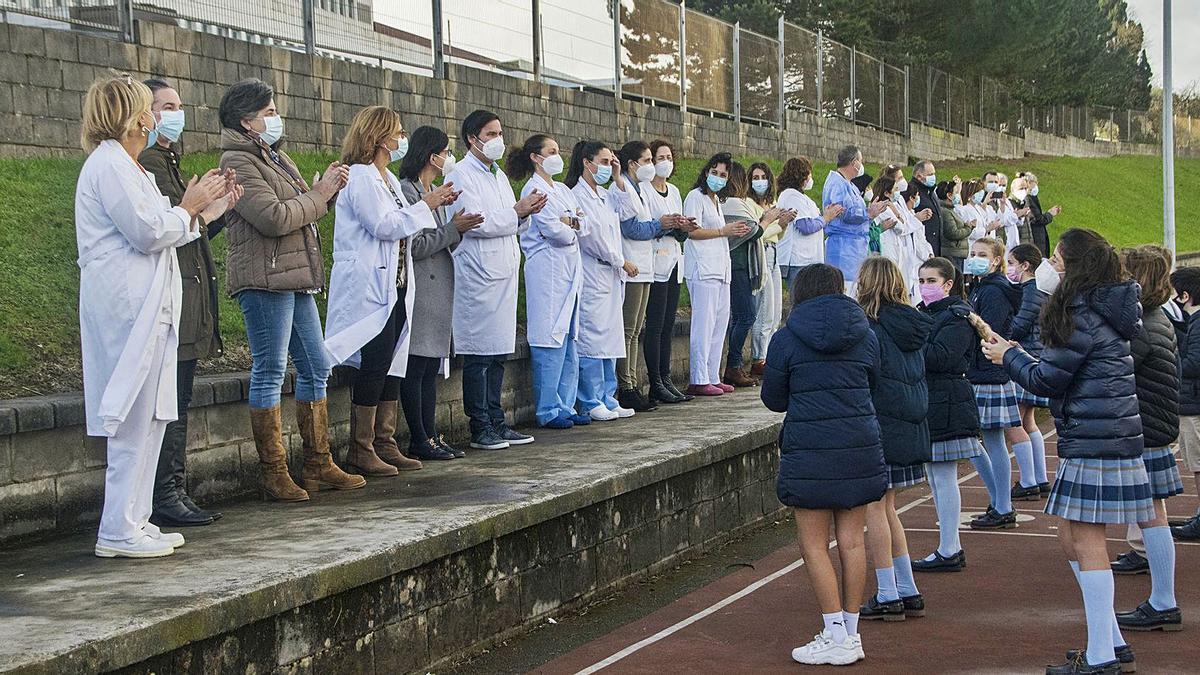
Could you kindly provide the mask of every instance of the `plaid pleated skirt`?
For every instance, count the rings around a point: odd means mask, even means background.
[[[931,462],[967,460],[985,453],[977,437],[965,437],[943,441],[936,441],[932,443]]]
[[[1152,495],[1154,499],[1164,499],[1180,494],[1184,491],[1179,468],[1175,457],[1169,447],[1146,448],[1143,453],[1142,458],[1148,477]]]
[[[1049,408],[1049,399],[1045,397],[1041,397],[1031,393],[1018,384],[1012,383],[1016,393],[1017,403],[1024,404],[1032,407]]]
[[[1020,425],[1020,419],[1015,386],[1011,381],[1003,384],[985,384],[973,385],[979,414],[981,429],[990,429],[1016,427]]]
[[[888,464],[888,489],[899,489],[913,486],[925,482],[926,478],[924,468],[921,464],[909,466],[899,466]]]
[[[1070,458],[1061,460],[1044,512],[1072,521],[1088,523],[1127,524],[1152,520],[1155,515],[1150,484],[1142,458],[1116,459]]]

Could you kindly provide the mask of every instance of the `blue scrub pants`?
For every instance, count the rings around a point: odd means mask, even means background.
[[[610,410],[615,410],[618,406],[615,394],[617,389],[616,366],[617,359],[613,358],[602,359],[586,357],[579,357],[579,373],[578,396],[580,413],[585,414],[598,406],[603,406]]]
[[[533,370],[533,378],[537,423],[542,426],[559,417],[569,417],[575,414],[573,407],[575,402],[580,381],[580,367],[576,349],[576,341],[573,335],[564,336],[563,346],[555,348],[551,347],[530,347]]]

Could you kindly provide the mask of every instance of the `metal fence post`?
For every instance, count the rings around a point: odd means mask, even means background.
[[[444,23],[441,0],[431,0],[432,18],[432,36],[433,78],[444,79],[446,75],[445,68],[444,43],[444,35],[443,31]]]
[[[906,64],[904,68],[904,122],[906,133],[904,134],[908,137],[911,133],[910,104],[910,66]]]
[[[734,116],[735,122],[741,122],[742,116],[742,109],[740,79],[740,21],[734,23],[733,30],[733,51],[732,55],[733,71],[734,105]]]
[[[316,50],[315,2],[315,0],[301,0],[302,10],[303,30],[303,34],[305,46],[305,52],[310,55],[315,54]],[[127,2],[121,1],[118,6],[123,6]]]
[[[116,5],[118,26],[120,30],[123,42],[131,43],[135,41],[134,28],[133,5],[133,0],[116,0]],[[313,0],[305,0],[306,4]]]
[[[619,101],[622,97],[622,58],[621,35],[621,4],[620,0],[612,0],[614,9],[613,16],[614,56],[614,97]]]
[[[885,79],[886,75],[885,70],[885,66],[882,59],[879,64],[879,112],[880,128],[886,130],[887,128],[885,109]]]
[[[531,5],[531,21],[532,37],[533,59],[533,71],[535,82],[541,83],[542,79],[542,26],[540,8],[540,0],[532,0]],[[620,48],[619,43],[617,47],[619,53]],[[619,1],[618,4],[618,13],[619,11]]]
[[[946,130],[949,131],[952,126],[951,121],[951,99],[952,95],[951,90],[951,78],[949,73],[944,73],[946,85],[946,104],[945,125]]]
[[[778,18],[778,62],[777,66],[778,70],[778,118],[780,129],[786,129],[786,87],[785,83],[786,79],[785,74],[786,61],[785,56],[785,21],[781,14]]]
[[[851,46],[850,63],[850,120],[854,123],[857,119],[857,113],[858,101],[856,89],[856,48]]]
[[[679,76],[680,90],[680,104],[681,112],[687,113],[687,60],[686,37],[686,0],[681,0],[679,8],[679,33],[680,37],[679,44],[680,72]]]
[[[932,127],[932,66],[925,66],[926,74],[926,84],[925,86],[926,96],[925,108],[926,112],[926,124]]]
[[[821,117],[824,113],[824,101],[823,97],[824,75],[823,76],[824,64],[823,32],[818,29],[817,36],[817,47],[816,51],[817,59],[816,84],[817,102],[817,115]]]

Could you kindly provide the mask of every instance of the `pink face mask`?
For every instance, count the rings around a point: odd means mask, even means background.
[[[1013,269],[1007,269],[1006,275],[1011,282],[1016,283],[1021,283],[1021,274],[1019,270]]]
[[[940,284],[921,284],[919,289],[923,301],[926,307],[949,296],[947,292]]]

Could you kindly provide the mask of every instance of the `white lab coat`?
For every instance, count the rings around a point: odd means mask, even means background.
[[[678,282],[682,277],[682,247],[679,241],[668,234],[652,240],[653,250],[653,273],[655,282],[667,282],[673,274]],[[683,210],[682,199],[678,190],[673,184],[667,183],[667,196],[660,195],[651,182],[644,182],[639,185],[641,197],[652,219],[659,219],[666,214],[682,214]]]
[[[632,219],[643,222],[654,220],[645,201],[635,188],[636,178],[626,174],[624,178],[624,191],[613,186],[609,191],[610,197],[614,199],[620,222]],[[654,279],[655,239],[639,240],[630,239],[622,235],[622,249],[625,259],[633,263],[638,269],[638,276],[627,277],[627,283],[652,283]]]
[[[790,224],[785,230],[777,247],[777,264],[781,267],[801,267],[812,264],[823,263],[825,258],[825,234],[823,228],[811,234],[804,234]],[[779,194],[776,206],[781,209],[794,209],[797,213],[794,223],[802,219],[823,218],[821,210],[813,200],[802,192],[793,188],[787,188]]]
[[[356,164],[351,166],[348,181],[337,197],[334,230],[334,248],[327,314],[325,343],[334,363],[358,367],[361,361],[359,350],[381,332],[400,297],[398,285],[400,242],[428,227],[437,227],[432,212],[423,200],[409,205],[402,192],[400,181],[389,171],[385,172],[395,194],[394,198],[374,164]],[[410,247],[405,247],[405,319],[387,374],[402,378],[406,372],[414,296],[410,289],[414,289],[413,265]],[[397,206],[397,197],[404,206]]]
[[[452,326],[456,354],[502,356],[515,351],[516,314],[518,287],[518,272],[521,254],[518,235],[528,224],[528,219],[519,219],[514,208],[516,199],[506,174],[496,166],[494,176],[491,170],[494,165],[486,165],[469,151],[445,179],[463,192],[456,202],[447,208],[447,217],[452,218],[460,212],[483,214],[484,220],[480,226],[464,233],[461,243],[452,253],[455,264],[455,282]]]
[[[175,249],[200,237],[200,231],[191,231],[189,214],[180,207],[173,207],[158,189],[153,176],[142,170],[116,140],[105,140],[91,153],[84,165],[77,184],[75,217],[80,270],[80,321],[87,435],[116,437],[141,390],[148,388],[156,390],[153,419],[163,421],[177,420],[176,361],[182,290]],[[163,323],[170,323],[165,351],[154,349]]]
[[[881,224],[891,220],[896,220],[896,225],[880,234],[881,253],[897,264],[905,280],[910,297],[914,305],[920,301],[919,272],[921,265],[933,255],[932,247],[925,238],[924,225],[903,201],[903,197],[898,197],[891,203],[900,213],[899,219],[890,210],[885,210],[876,220]]]
[[[535,347],[561,348],[569,332],[578,335],[580,293],[583,285],[582,265],[579,241],[589,226],[587,217],[582,217],[578,232],[562,221],[561,217],[578,217],[579,204],[572,190],[564,184],[556,181],[552,185],[536,174],[523,186],[522,197],[537,189],[548,196],[547,204],[540,212],[530,217],[530,226],[519,236],[526,259],[524,268],[526,295],[528,344]]]
[[[1003,208],[993,210],[997,215],[1001,222],[1005,235],[1005,243],[1006,253],[1020,244],[1020,219],[1016,214],[1015,209],[1005,196],[1001,200],[1003,203]]]
[[[717,237],[705,240],[688,239],[684,245],[685,265],[684,276],[689,282],[701,279],[719,280],[727,284],[731,282],[731,263],[728,237]],[[703,193],[698,187],[689,192],[683,204],[683,215],[696,218],[698,226],[705,229],[720,229],[726,224],[719,204],[714,202],[711,196]]]
[[[588,232],[579,238],[582,254],[582,283],[578,340],[578,353],[580,357],[599,359],[622,358],[626,357],[623,320],[624,276],[623,265],[625,261],[622,249],[619,217],[612,197],[605,188],[599,187],[594,191],[582,178],[572,190],[589,223]]]
[[[972,246],[977,240],[992,234],[987,231],[987,226],[995,221],[998,217],[994,210],[972,203],[957,207],[960,217],[965,222],[974,221],[975,225],[968,237],[968,247]]]

